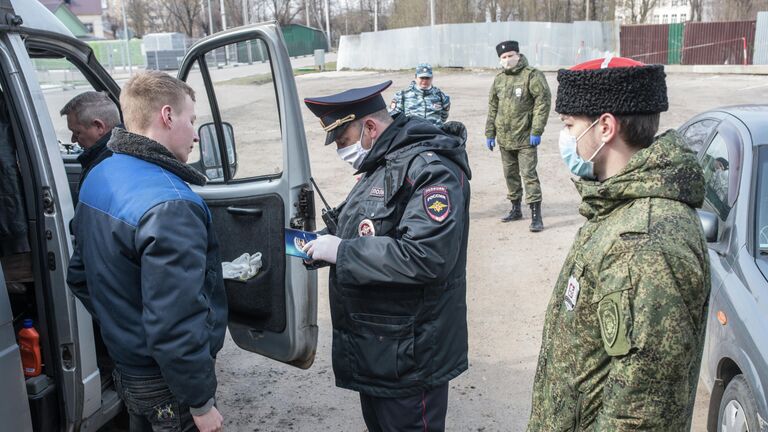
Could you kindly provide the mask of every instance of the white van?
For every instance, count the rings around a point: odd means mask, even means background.
[[[80,167],[74,154],[66,153],[71,136],[59,111],[73,96],[88,90],[105,91],[117,104],[120,86],[96,60],[90,46],[76,39],[43,5],[34,0],[0,0],[0,173],[0,229],[9,221],[16,228],[0,237],[0,325],[0,417],[3,431],[95,431],[123,409],[111,383],[111,363],[89,315],[64,282],[72,247],[69,224],[73,218]],[[196,90],[201,141],[198,154],[192,154],[189,162],[212,180],[204,187],[193,187],[211,209],[223,260],[230,261],[245,253],[262,252],[262,268],[257,276],[246,282],[226,281],[230,335],[240,348],[306,369],[313,363],[317,338],[316,315],[317,308],[316,273],[307,271],[299,259],[285,256],[284,227],[314,230],[314,197],[310,182],[310,168],[301,113],[291,65],[280,29],[274,22],[232,29],[198,41],[180,61],[178,76]],[[32,319],[41,336],[42,376],[24,380],[16,337],[24,319]]]

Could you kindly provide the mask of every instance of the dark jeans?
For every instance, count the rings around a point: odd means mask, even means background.
[[[360,394],[361,404],[364,420],[369,432],[443,432],[445,428],[445,420],[447,411],[448,395],[448,382],[442,386],[413,396],[398,398],[381,398]]]
[[[113,376],[117,392],[127,408],[130,418],[130,432],[177,432],[198,431],[187,406],[180,405],[171,392],[163,377],[159,375],[143,377],[131,376],[114,369]]]

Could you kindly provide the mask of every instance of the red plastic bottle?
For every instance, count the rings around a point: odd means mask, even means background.
[[[20,351],[23,369],[25,377],[33,377],[41,374],[42,359],[41,354],[39,340],[39,334],[33,326],[33,319],[25,319],[23,322],[23,327],[18,334]]]

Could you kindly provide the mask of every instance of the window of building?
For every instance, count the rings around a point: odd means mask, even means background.
[[[671,19],[671,23],[677,23],[677,14],[672,14]]]
[[[685,23],[687,20],[687,15],[685,14],[681,14],[680,17],[680,22]]]
[[[671,4],[673,7],[678,6],[679,1],[677,0],[672,0]]]
[[[662,22],[663,24],[667,24],[669,22],[668,15],[666,14],[664,14],[662,18]]]

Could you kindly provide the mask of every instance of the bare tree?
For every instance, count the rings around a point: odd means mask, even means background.
[[[689,16],[691,21],[702,21],[703,15],[703,4],[705,0],[689,0],[690,10]]]
[[[728,21],[739,20],[755,20],[758,11],[764,10],[768,9],[768,0],[731,0],[724,2],[713,2],[713,15],[716,20]],[[694,7],[692,2],[691,7]]]
[[[126,17],[130,23],[135,36],[140,37],[147,33],[148,28],[150,24],[152,7],[149,0],[123,0],[126,1],[125,8]]]
[[[618,7],[623,10],[625,15],[628,19],[625,22],[637,24],[646,22],[647,17],[651,10],[652,10],[657,6],[658,0],[620,0]]]
[[[166,0],[163,5],[164,11],[168,17],[173,30],[182,32],[186,34],[190,37],[194,36],[194,30],[198,25],[198,21],[202,15],[202,8],[199,0]]]

